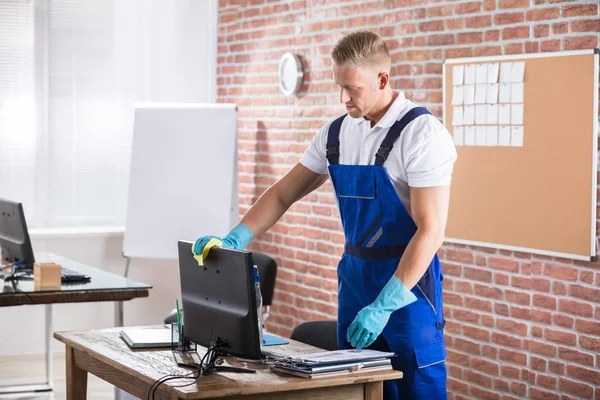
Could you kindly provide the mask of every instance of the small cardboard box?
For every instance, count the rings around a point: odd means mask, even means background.
[[[34,284],[36,288],[39,287],[47,288],[50,287],[61,287],[61,265],[53,263],[34,263]]]

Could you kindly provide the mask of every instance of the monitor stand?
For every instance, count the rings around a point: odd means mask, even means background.
[[[215,365],[213,371],[229,372],[244,373],[256,373],[256,370],[251,369],[247,368],[236,367],[228,366],[223,366],[217,365],[216,367]]]
[[[223,343],[218,339],[208,350],[206,355],[202,358],[201,365],[199,365],[202,374],[207,375],[215,371],[218,372],[251,373],[256,373],[256,370],[253,369],[237,367],[220,365],[222,363],[222,359],[217,359],[218,356],[226,355],[227,353],[222,350]],[[208,355],[208,359],[205,365],[204,360]]]

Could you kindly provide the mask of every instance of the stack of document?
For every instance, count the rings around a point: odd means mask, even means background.
[[[350,349],[346,350],[330,351],[305,354],[293,357],[283,357],[275,360],[272,364],[272,370],[290,374],[306,378],[313,378],[328,377],[347,374],[351,372],[355,373],[360,372],[388,370],[392,369],[390,358],[396,354],[392,352],[383,352],[372,350],[363,350]]]

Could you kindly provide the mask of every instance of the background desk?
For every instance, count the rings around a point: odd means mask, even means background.
[[[236,361],[236,357],[226,357],[227,364],[238,366],[247,366],[257,370],[257,374],[246,374],[217,372],[207,376],[203,376],[195,382],[188,380],[178,380],[170,381],[160,386],[156,394],[156,399],[211,399],[215,398],[228,399],[233,398],[254,399],[341,399],[345,400],[362,399],[383,399],[383,381],[402,378],[402,372],[392,370],[388,371],[351,373],[335,377],[312,379],[283,375],[271,372],[267,366],[259,364],[247,364]],[[86,400],[88,372],[140,398],[146,398],[151,385],[158,379],[168,374],[188,374],[193,370],[176,367],[171,350],[144,350],[132,351],[119,336],[119,329],[110,329],[75,332],[55,332],[54,337],[66,345],[67,400]],[[304,353],[318,351],[317,348],[290,340],[289,347],[295,351]],[[198,352],[201,357],[206,349],[199,346]]]
[[[42,384],[0,387],[0,394],[9,393],[52,391],[52,379],[53,373],[50,346],[52,338],[52,303],[88,302],[95,301],[115,301],[120,302],[140,297],[148,297],[151,286],[111,273],[70,260],[51,253],[35,254],[36,262],[52,262],[92,277],[89,283],[63,284],[60,288],[35,290],[33,281],[20,280],[6,282],[0,278],[0,307],[7,306],[45,304],[46,308],[45,316],[46,382]],[[116,326],[123,326],[122,313],[117,313]]]

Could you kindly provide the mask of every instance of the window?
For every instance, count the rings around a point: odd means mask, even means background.
[[[0,197],[18,198],[29,211],[30,218],[35,218],[34,201],[36,193],[36,150],[35,55],[34,22],[34,0],[13,0],[11,1],[0,1]]]
[[[23,202],[30,227],[123,225],[125,218],[134,101],[214,102],[216,98],[216,1],[174,0],[111,0],[1,0],[0,5],[0,196]]]

